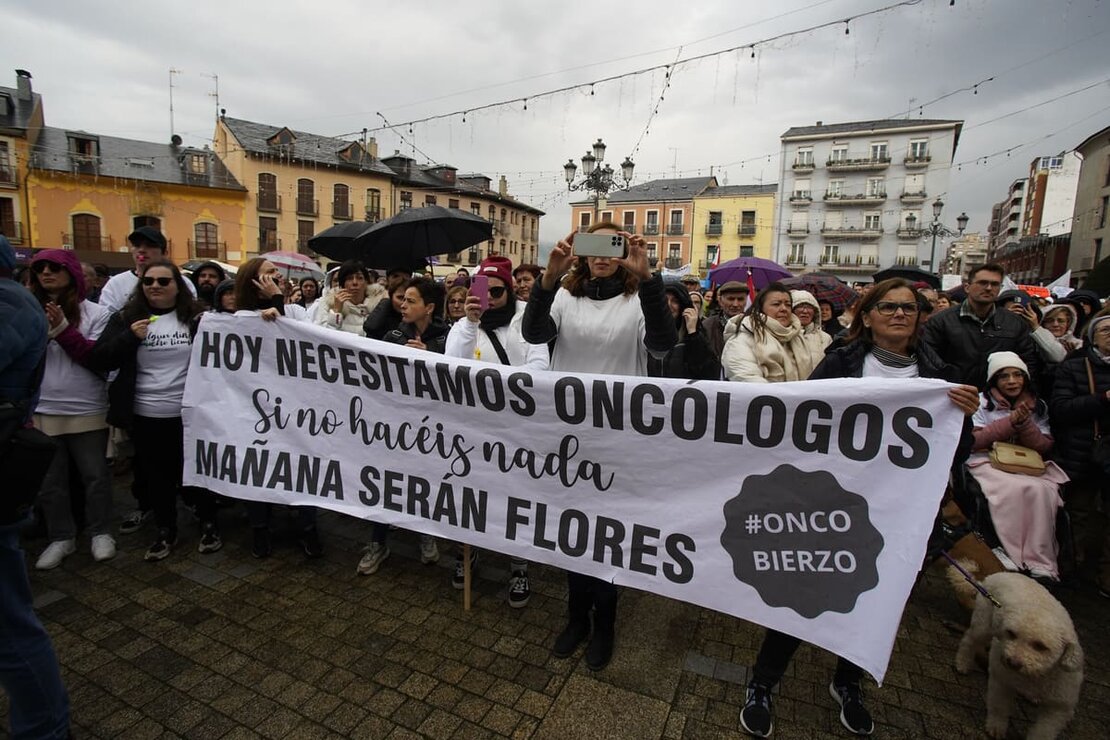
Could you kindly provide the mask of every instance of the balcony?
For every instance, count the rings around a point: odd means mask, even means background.
[[[854,256],[840,256],[836,263],[836,269],[841,272],[856,272],[867,273],[874,272],[878,267],[877,255],[856,255]]]
[[[801,226],[793,225],[789,225],[786,230],[789,235],[801,234],[802,235],[809,234],[810,232],[808,225]]]
[[[191,259],[211,259],[223,261],[226,259],[227,247],[226,241],[214,242],[207,242],[199,243],[191,239],[187,241],[188,247],[188,252]]]
[[[923,168],[928,166],[931,160],[930,155],[909,155],[904,158],[903,165],[908,169]]]
[[[281,239],[277,238],[275,233],[271,232],[260,235],[258,241],[258,252],[262,253],[280,250],[282,245]]]
[[[810,159],[808,160],[795,160],[792,165],[792,169],[796,172],[812,172],[815,168],[815,163]]]
[[[530,237],[530,241],[534,242],[538,242],[538,229],[532,229],[529,233]],[[631,234],[636,232],[632,231]]]
[[[66,245],[75,250],[100,251],[112,251],[112,238],[109,236],[98,236],[76,235],[69,233],[62,233],[62,244]]]
[[[18,185],[16,169],[13,167],[4,165],[6,166],[0,166],[0,188],[14,188]]]
[[[260,191],[257,196],[257,203],[256,207],[259,212],[281,213],[282,208],[282,203],[281,196],[275,192]]]
[[[755,236],[757,227],[753,224],[743,224],[738,226],[737,233],[741,236]]]
[[[919,191],[915,192],[903,192],[900,198],[902,203],[919,203],[925,201],[928,197],[925,191]]]
[[[637,226],[634,224],[626,224],[621,225],[621,229],[626,232],[633,235],[637,234]]]
[[[654,236],[660,234],[660,229],[658,223],[649,223],[644,226],[643,234],[647,236]]]
[[[21,222],[17,221],[9,221],[4,223],[0,223],[0,233],[8,239],[11,244],[16,245],[22,244],[24,239],[23,235]]]
[[[805,255],[797,256],[792,255],[786,259],[785,266],[789,269],[802,269],[807,265]]]
[[[810,190],[801,190],[799,191],[793,191],[788,199],[790,203],[798,205],[809,205],[812,201],[812,195]]]
[[[667,269],[671,269],[672,270],[681,268],[684,264],[681,257],[667,257],[663,266]]]
[[[684,232],[684,228],[683,224],[679,223],[673,223],[668,225],[667,230],[667,235],[674,236],[681,236]]]
[[[826,268],[835,268],[839,266],[839,258],[835,253],[831,254],[825,253],[827,254],[822,254],[819,260],[819,266]]]
[[[301,216],[317,217],[319,213],[319,205],[318,200],[298,197],[296,200],[296,215]]]
[[[891,164],[891,159],[888,155],[881,157],[849,158],[831,159],[827,160],[826,165],[830,171],[838,172],[861,171],[876,171],[886,169]]]
[[[706,235],[721,235],[723,230],[723,225],[720,223],[711,223],[706,225]]]
[[[353,220],[353,205],[348,201],[333,201],[332,214],[333,218],[337,220]]]
[[[879,239],[884,231],[881,227],[871,228],[867,227],[845,226],[822,226],[821,232],[822,236],[841,239],[860,240],[870,240]]]
[[[885,202],[887,197],[885,191],[880,191],[872,193],[847,194],[832,192],[826,192],[824,199],[827,205],[877,205]]]
[[[919,263],[918,257],[914,256],[912,257],[897,257],[894,264],[901,267],[917,267]]]
[[[903,226],[898,228],[896,233],[899,238],[906,239],[916,239],[920,237],[921,233],[921,229],[911,229]]]
[[[365,220],[368,222],[374,223],[382,219],[381,209],[368,206],[365,209]]]

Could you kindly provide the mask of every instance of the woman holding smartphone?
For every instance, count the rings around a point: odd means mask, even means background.
[[[534,286],[522,320],[522,337],[531,344],[545,344],[557,338],[550,369],[615,375],[648,376],[648,356],[662,360],[677,342],[675,322],[665,300],[662,278],[652,274],[642,238],[620,231],[614,222],[598,222],[587,233],[624,237],[624,253],[615,257],[577,255],[574,248],[574,231],[552,249],[545,273]],[[590,637],[586,653],[587,668],[600,671],[610,661],[614,644],[618,593],[616,585],[594,577],[568,571],[568,622],[554,644],[553,655],[558,658],[570,657],[580,643]]]

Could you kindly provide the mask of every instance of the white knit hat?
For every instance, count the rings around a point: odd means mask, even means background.
[[[792,302],[792,307],[795,308],[800,305],[811,305],[819,314],[820,307],[814,296],[809,291],[796,289],[790,291]]]
[[[997,373],[1006,368],[1012,367],[1020,369],[1027,376],[1029,375],[1028,368],[1025,362],[1015,353],[1011,351],[1000,351],[992,353],[988,356],[987,367],[987,380],[988,384]]]

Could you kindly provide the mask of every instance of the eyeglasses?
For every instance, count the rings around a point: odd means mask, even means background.
[[[900,308],[905,316],[917,315],[920,306],[915,302],[898,303],[896,302],[880,301],[873,307],[880,315],[889,317],[894,315]]]
[[[143,276],[142,281],[143,285],[147,287],[153,286],[156,282],[160,287],[166,287],[175,281],[173,277],[147,277]]]
[[[450,299],[447,304],[454,305],[464,305],[465,303],[465,299]]]
[[[976,280],[971,284],[984,288],[997,288],[1001,287],[1002,282],[998,281],[980,280]]]
[[[505,295],[507,288],[502,286],[493,286],[488,288],[489,295],[493,298],[498,299]]]
[[[35,274],[40,274],[48,270],[51,272],[61,272],[65,270],[63,266],[54,262],[46,260],[40,260],[32,264],[32,269]]]

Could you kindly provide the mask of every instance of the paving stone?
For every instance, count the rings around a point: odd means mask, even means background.
[[[669,704],[656,699],[633,693],[590,678],[577,675],[570,678],[534,736],[538,740],[560,740],[564,738],[581,736],[583,718],[589,718],[590,732],[595,737],[653,738],[662,736],[669,711]]]

